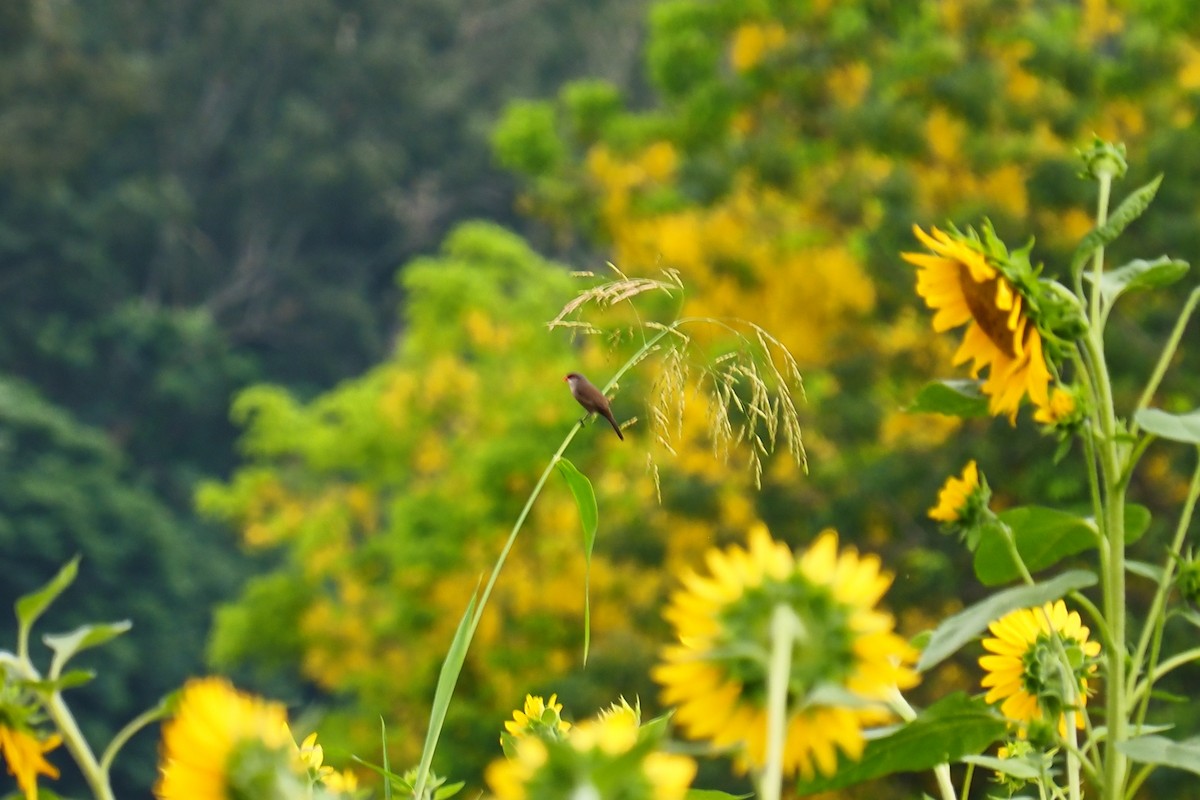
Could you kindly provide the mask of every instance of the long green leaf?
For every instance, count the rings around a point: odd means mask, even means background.
[[[841,757],[837,772],[832,776],[801,780],[797,787],[797,793],[803,795],[842,788],[895,773],[928,770],[940,764],[955,763],[965,756],[978,754],[1006,734],[1007,722],[981,699],[973,699],[960,691],[944,698],[889,735],[868,742],[860,760],[854,762]]]
[[[583,530],[583,536],[585,567],[584,586],[584,641],[583,664],[587,663],[590,647],[590,568],[598,524],[598,507],[594,491],[589,479],[582,473],[567,458],[561,458],[556,462],[556,466],[568,484],[577,505]]]
[[[1028,570],[1035,573],[1055,565],[1064,558],[1097,547],[1098,533],[1092,521],[1057,509],[1034,506],[1026,506],[1003,511],[998,516],[1012,531],[1016,548]],[[977,577],[986,587],[1010,583],[1020,577],[1020,571],[1001,535],[984,535],[974,555],[974,569]],[[1128,504],[1125,514],[1126,543],[1131,544],[1139,539],[1149,527],[1150,512],[1144,505]]]
[[[1184,770],[1200,775],[1200,736],[1179,742],[1163,737],[1154,735],[1137,737],[1118,744],[1118,749],[1130,759],[1140,763],[1155,764]]]
[[[569,459],[561,458],[555,464],[567,483],[577,504],[584,533],[585,548],[590,555],[598,526],[598,508],[594,491],[589,479],[575,467]]]
[[[1140,410],[1135,416],[1135,421],[1144,431],[1169,440],[1200,445],[1200,408],[1185,414],[1174,414],[1157,409],[1148,408]]]
[[[922,653],[917,665],[918,671],[926,671],[954,653],[966,643],[982,633],[989,623],[1016,609],[1037,606],[1060,598],[1070,591],[1094,585],[1097,581],[1096,574],[1086,570],[1073,570],[1064,573],[1047,582],[1007,589],[985,599],[944,620],[933,633]]]
[[[478,597],[478,586],[470,600],[460,622],[442,665],[431,709],[429,728],[423,749],[418,771],[417,785],[422,788],[430,773],[432,761],[447,714],[450,703],[469,648],[469,635]],[[385,769],[387,765],[386,759],[384,763]]]
[[[73,582],[77,574],[81,556],[77,556],[61,568],[54,578],[38,590],[23,596],[16,601],[15,608],[19,625],[23,630],[28,631],[36,620],[63,591]]]
[[[1104,225],[1089,232],[1078,246],[1071,262],[1071,275],[1076,274],[1098,248],[1106,246],[1118,237],[1128,225],[1138,218],[1148,207],[1157,192],[1163,176],[1161,174],[1129,195],[1110,216]]]

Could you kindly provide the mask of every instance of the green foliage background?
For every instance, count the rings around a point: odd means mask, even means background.
[[[594,658],[583,670],[577,521],[565,489],[542,502],[507,571],[468,666],[437,769],[471,779],[496,752],[497,727],[528,691],[557,692],[580,716],[624,693],[655,704],[645,673],[662,631],[656,615],[672,575],[710,545],[739,539],[755,518],[798,544],[832,524],[859,546],[880,552],[898,577],[889,600],[910,635],[978,593],[963,556],[923,516],[943,478],[974,456],[989,475],[1000,503],[1083,501],[1081,477],[1048,464],[1055,445],[1023,422],[981,421],[962,428],[899,413],[923,380],[949,373],[949,343],[933,338],[898,253],[915,247],[909,226],[992,219],[1011,245],[1036,235],[1035,256],[1057,272],[1088,225],[1089,187],[1074,177],[1073,148],[1096,132],[1126,141],[1134,168],[1117,192],[1165,171],[1160,198],[1113,254],[1114,259],[1200,253],[1200,33],[1188,3],[699,1],[500,4],[459,0],[263,3],[15,2],[0,11],[0,372],[0,530],[11,598],[42,581],[76,551],[86,558],[60,628],[88,619],[133,619],[134,633],[95,657],[101,681],[79,692],[94,730],[113,729],[188,674],[219,668],[312,712],[331,756],[375,756],[375,719],[386,717],[397,760],[411,759],[421,739],[437,667],[462,609],[542,465],[578,413],[558,379],[578,367],[600,383],[633,348],[624,311],[600,320],[602,335],[576,340],[543,327],[583,284],[567,272],[613,263],[631,275],[674,267],[690,287],[685,312],[743,315],[767,326],[799,355],[806,382],[805,430],[812,475],[775,461],[757,494],[737,456],[725,467],[709,456],[702,409],[667,453],[648,432],[653,362],[619,387],[617,417],[638,417],[624,446],[593,426],[569,455],[596,484],[602,521],[593,582]],[[1139,386],[1178,304],[1138,299],[1114,332],[1117,365]],[[1157,511],[1182,491],[1171,449],[1155,448],[1136,499]],[[1195,403],[1197,351],[1186,343],[1160,404]],[[966,660],[937,673],[928,695],[975,680]],[[143,734],[126,786],[146,787],[153,742]],[[491,223],[455,223],[478,215],[520,229],[528,241]],[[1139,546],[1155,554],[1155,526]],[[654,297],[648,318],[672,308]]]

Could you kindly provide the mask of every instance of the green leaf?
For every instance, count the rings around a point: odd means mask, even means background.
[[[441,731],[444,725],[450,703],[469,648],[478,594],[478,586],[471,598],[459,624],[441,668],[430,713],[430,722],[418,770],[417,783],[424,784],[423,778],[428,778],[434,754]],[[385,749],[384,770],[388,768]]]
[[[1143,505],[1130,503],[1126,505],[1124,517],[1125,539],[1127,545],[1137,542],[1149,528],[1152,517],[1150,509]]]
[[[445,785],[438,788],[434,793],[434,800],[446,800],[459,792],[465,785],[465,781],[460,781],[455,783]]]
[[[1097,546],[1099,533],[1091,521],[1057,509],[1035,506],[1026,506],[1002,511],[997,517],[1012,530],[1017,550],[1029,571],[1035,573],[1054,565],[1064,558]],[[974,555],[974,571],[982,584],[992,586],[1008,583],[1020,577],[1020,572],[1001,535],[991,534],[982,537]],[[1150,512],[1145,506],[1131,504],[1126,507],[1125,519],[1126,543],[1131,544],[1141,537],[1149,526]]]
[[[96,673],[90,670],[71,670],[62,675],[52,679],[45,679],[33,681],[22,681],[21,685],[30,689],[47,694],[81,686],[91,681],[95,677]]]
[[[1165,439],[1192,444],[1200,445],[1200,408],[1185,414],[1173,414],[1157,409],[1148,409],[1140,410],[1135,416],[1135,421],[1144,431]]]
[[[1161,581],[1164,575],[1164,571],[1162,567],[1157,565],[1131,559],[1127,559],[1125,565],[1128,572],[1150,580],[1156,583]]]
[[[1180,280],[1190,268],[1188,262],[1163,256],[1152,261],[1148,261],[1140,259],[1132,261],[1116,269],[1102,273],[1100,284],[1101,295],[1107,305],[1114,303],[1119,296],[1126,292],[1167,286]],[[1091,280],[1091,273],[1085,273],[1084,278]]]
[[[32,628],[35,621],[64,590],[73,582],[77,574],[81,556],[77,556],[60,569],[56,576],[41,588],[32,593],[23,596],[17,600],[15,606],[18,622],[21,628],[27,631]]]
[[[753,797],[753,793],[749,793],[736,795],[716,790],[693,789],[689,789],[685,796],[685,800],[746,800]]]
[[[380,718],[381,728],[381,736],[382,770],[385,775],[390,775],[390,768],[386,735],[386,723],[381,714]],[[471,602],[468,606],[455,637],[456,642],[463,629],[463,623],[471,616],[478,589],[472,597]],[[392,784],[390,779],[384,781],[384,794],[385,800],[392,800]],[[432,745],[427,737],[425,747],[432,759],[433,748],[436,744],[436,736]],[[418,776],[428,773],[422,771],[429,768],[424,762],[424,753],[423,751],[422,769],[418,771]],[[431,723],[430,734],[432,734],[434,729]]]
[[[557,468],[567,482],[576,502],[584,532],[584,540],[586,552],[589,556],[593,547],[598,524],[598,510],[596,498],[591,484],[588,478],[584,475],[567,458],[560,458],[556,463]]]
[[[906,410],[910,413],[933,413],[966,418],[988,416],[988,399],[982,394],[980,381],[957,379],[931,382],[923,387],[913,402]]]
[[[556,467],[564,477],[575,499],[579,512],[584,534],[584,551],[585,565],[584,588],[584,644],[583,663],[586,664],[590,648],[590,567],[598,523],[598,508],[593,488],[588,478],[575,467],[568,459],[560,458],[556,463]]]
[[[1038,606],[1050,601],[1059,599],[1069,591],[1094,585],[1097,581],[1096,574],[1086,570],[1073,570],[1064,573],[1046,582],[1006,589],[967,608],[943,621],[933,633],[917,664],[918,671],[925,671],[939,663],[982,632],[989,623],[1016,609]]]
[[[916,719],[900,727],[887,736],[869,741],[859,761],[855,762],[840,757],[838,771],[832,776],[803,780],[798,783],[797,792],[802,795],[838,789],[898,772],[925,771],[940,764],[957,762],[965,756],[978,754],[1005,735],[1007,728],[1005,720],[979,698],[973,699],[960,691],[942,699],[918,715]]]
[[[1130,759],[1140,763],[1155,764],[1180,769],[1200,775],[1200,736],[1178,742],[1164,737],[1151,735],[1138,737],[1117,744],[1118,749]]]
[[[1071,275],[1076,274],[1098,248],[1103,247],[1115,240],[1127,226],[1141,215],[1152,201],[1163,178],[1161,174],[1129,195],[1109,217],[1104,225],[1089,232],[1079,244],[1071,261]]]
[[[49,672],[50,677],[57,677],[70,659],[83,650],[98,646],[128,631],[133,626],[129,620],[123,620],[119,622],[84,625],[67,634],[48,634],[43,637],[43,641],[54,653]]]

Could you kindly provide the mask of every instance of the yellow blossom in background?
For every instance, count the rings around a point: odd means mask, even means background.
[[[1112,8],[1108,0],[1083,0],[1082,6],[1083,14],[1082,24],[1079,29],[1079,36],[1081,43],[1086,46],[1119,32],[1124,28],[1124,19],[1119,10]]]
[[[658,182],[668,181],[673,178],[678,167],[679,157],[674,145],[666,141],[659,141],[650,145],[643,150],[639,157],[639,162],[644,170],[647,179]]]
[[[939,492],[937,505],[929,509],[928,514],[932,519],[948,523],[958,521],[963,518],[972,496],[979,488],[979,476],[976,461],[971,460],[964,468],[961,478],[950,477]]]
[[[830,93],[834,102],[845,108],[854,108],[861,104],[871,81],[871,71],[869,66],[861,61],[855,61],[849,64],[831,70],[827,79]]]
[[[59,746],[62,737],[55,735],[41,741],[28,732],[0,724],[0,752],[7,767],[8,773],[15,778],[19,789],[24,793],[26,800],[36,800],[38,795],[37,778],[40,774],[57,780],[60,771],[45,759],[44,755]]]
[[[761,524],[750,532],[748,548],[711,549],[707,555],[708,577],[688,572],[664,615],[675,630],[678,642],[663,649],[662,662],[651,674],[663,687],[663,702],[677,707],[674,720],[690,738],[710,740],[717,747],[735,747],[741,768],[762,767],[766,757],[766,665],[754,655],[770,651],[770,642],[763,638],[776,605],[786,601],[807,633],[793,656],[783,767],[786,773],[811,777],[817,772],[830,775],[836,768],[838,751],[856,760],[864,748],[863,727],[888,716],[882,706],[843,707],[822,702],[808,694],[818,686],[838,686],[869,701],[882,701],[895,687],[909,688],[919,681],[911,666],[917,653],[893,631],[894,618],[874,607],[892,582],[873,555],[861,557],[851,547],[839,553],[836,533],[828,530],[797,558],[785,544],[773,540]]]
[[[730,63],[735,71],[744,72],[757,66],[769,53],[782,47],[787,38],[787,31],[776,22],[765,25],[757,23],[747,23],[742,25],[734,32],[730,52]]]
[[[1180,65],[1177,74],[1177,82],[1180,89],[1190,92],[1200,90],[1200,46],[1189,41],[1185,41],[1180,44],[1178,49]]]
[[[925,138],[935,159],[942,162],[953,163],[958,162],[962,157],[962,146],[967,134],[967,126],[965,121],[941,107],[935,107],[925,122]]]
[[[933,328],[940,332],[967,325],[960,347],[953,358],[956,365],[971,361],[971,375],[976,376],[986,367],[989,374],[981,389],[989,398],[989,411],[994,415],[1006,414],[1013,423],[1022,400],[1027,395],[1039,406],[1048,403],[1048,388],[1051,378],[1043,351],[1041,335],[1036,325],[1025,313],[1023,296],[977,246],[961,237],[932,228],[932,236],[914,225],[914,233],[933,253],[903,253],[904,259],[917,266],[917,292],[935,312]]]
[[[992,637],[983,639],[983,648],[989,652],[978,660],[985,673],[981,685],[988,690],[985,700],[989,703],[1001,703],[1001,713],[1016,723],[1029,723],[1056,716],[1060,736],[1066,733],[1065,713],[1069,690],[1062,681],[1058,648],[1054,643],[1055,637],[1062,644],[1072,665],[1073,680],[1077,683],[1069,692],[1074,698],[1076,709],[1081,712],[1087,701],[1088,677],[1096,671],[1095,659],[1100,653],[1100,644],[1089,640],[1089,629],[1083,625],[1078,612],[1068,611],[1064,602],[1060,600],[1043,606],[1014,611],[989,625]],[[1084,728],[1083,713],[1076,713],[1076,727]]]
[[[296,747],[287,728],[284,705],[238,691],[226,679],[211,677],[190,681],[185,685],[174,717],[163,726],[159,780],[154,788],[155,796],[161,800],[226,800],[237,795],[239,780],[251,782],[261,778],[263,772],[295,764],[292,750]],[[237,758],[249,749],[257,749],[276,758],[266,758],[253,775],[239,775]]]

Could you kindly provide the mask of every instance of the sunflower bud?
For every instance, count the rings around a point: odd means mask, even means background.
[[[1175,578],[1175,586],[1184,600],[1194,606],[1200,606],[1200,559],[1196,558],[1193,552],[1189,551],[1187,555],[1178,557],[1179,571]]]
[[[1082,178],[1091,178],[1099,180],[1103,177],[1112,178],[1122,178],[1127,170],[1127,164],[1124,145],[1106,142],[1095,136],[1089,147],[1079,149],[1078,154],[1083,164],[1083,168],[1079,173]]]
[[[523,711],[515,711],[512,720],[505,722],[505,731],[501,735],[500,740],[505,753],[510,758],[515,758],[518,739],[530,736],[543,739],[562,740],[571,728],[570,723],[562,719],[561,714],[563,706],[557,702],[557,694],[552,694],[547,702],[540,696],[526,695]]]

